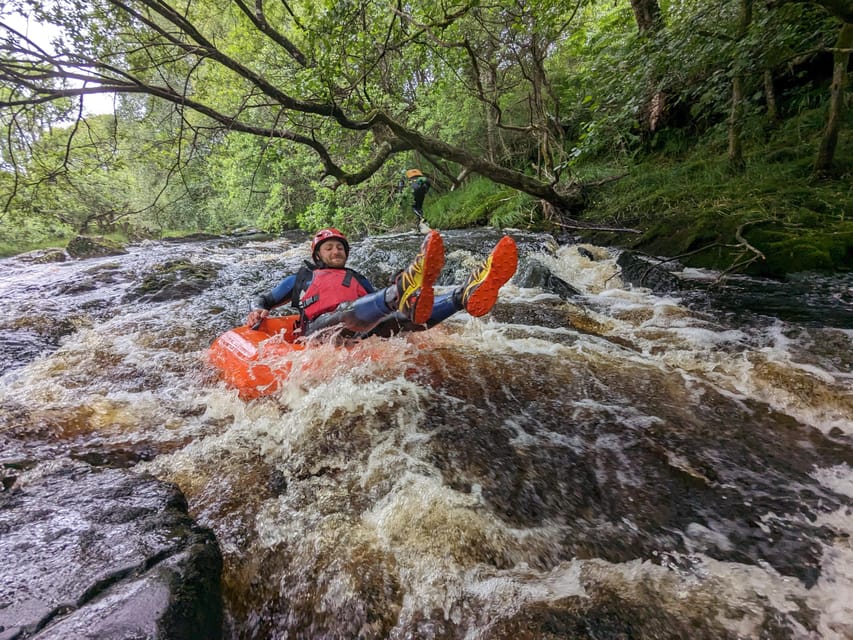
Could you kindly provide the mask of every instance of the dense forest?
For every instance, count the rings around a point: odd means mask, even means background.
[[[481,225],[544,229],[637,249],[719,269],[777,275],[797,269],[853,269],[853,116],[849,78],[853,45],[853,0],[733,0],[709,3],[696,0],[446,0],[435,2],[305,0],[271,1],[21,0],[0,3],[0,199],[0,255],[64,243],[76,234],[113,234],[127,240],[254,227],[271,232],[333,224],[354,235],[409,228],[416,222],[399,179],[406,169],[418,166],[433,182],[425,207],[428,222],[437,229]],[[94,94],[114,96],[110,113],[91,114],[86,108]]]

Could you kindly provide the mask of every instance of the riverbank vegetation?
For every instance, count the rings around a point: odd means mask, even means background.
[[[8,14],[0,28],[0,114],[6,133],[0,147],[0,253],[5,255],[65,241],[80,233],[115,234],[132,240],[178,233],[219,232],[251,225],[271,232],[333,224],[355,235],[411,228],[415,221],[400,174],[417,165],[433,182],[425,206],[428,222],[437,229],[481,225],[542,229],[680,259],[691,265],[776,276],[792,271],[853,269],[853,116],[849,87],[853,2],[736,0],[725,2],[501,0],[488,6],[470,2],[424,3],[420,6],[365,2],[220,3],[198,0],[180,5],[158,1],[19,2],[31,25],[54,25],[64,39],[42,44]],[[87,114],[85,96],[97,93],[115,94],[113,113]]]

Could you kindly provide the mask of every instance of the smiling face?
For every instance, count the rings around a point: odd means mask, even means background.
[[[331,239],[325,241],[320,244],[316,251],[317,258],[324,264],[329,267],[336,268],[343,268],[347,260],[347,253],[344,245],[340,240]]]

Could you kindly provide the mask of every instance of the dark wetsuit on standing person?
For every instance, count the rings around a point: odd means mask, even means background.
[[[405,172],[406,180],[408,180],[413,196],[413,203],[412,208],[414,212],[419,219],[423,219],[424,214],[423,209],[423,205],[425,197],[430,189],[431,184],[428,178],[418,169],[410,169]]]

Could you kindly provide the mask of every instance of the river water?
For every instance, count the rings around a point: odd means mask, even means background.
[[[275,395],[246,403],[222,384],[204,358],[213,338],[243,320],[249,299],[298,267],[308,250],[303,238],[219,239],[180,244],[143,243],[122,256],[44,264],[11,259],[0,262],[0,394],[2,463],[19,467],[60,456],[133,469],[176,483],[187,497],[192,516],[215,532],[224,556],[223,585],[228,638],[546,639],[551,638],[852,638],[853,623],[853,277],[799,276],[784,284],[738,279],[723,288],[709,286],[715,274],[686,270],[684,291],[662,294],[622,282],[613,250],[557,244],[547,235],[512,232],[521,247],[519,274],[504,289],[493,313],[477,320],[461,313],[430,331],[383,339],[371,338],[347,350],[324,344],[292,355],[293,374]],[[350,264],[380,283],[404,264],[420,242],[416,233],[354,242]],[[484,230],[446,233],[448,261],[440,285],[459,281],[498,236]],[[544,269],[581,292],[561,296],[532,275]],[[151,274],[175,264],[181,282],[151,287]],[[208,279],[185,276],[200,267]]]

